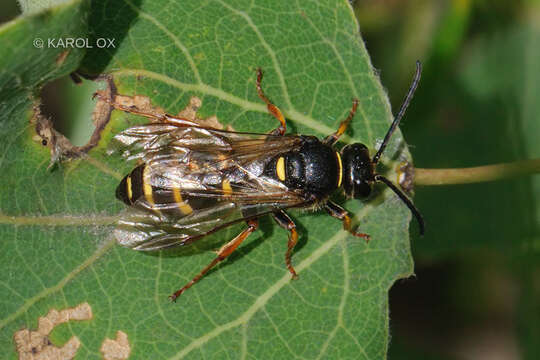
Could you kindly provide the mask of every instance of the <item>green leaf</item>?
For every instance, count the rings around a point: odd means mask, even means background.
[[[50,8],[63,4],[69,3],[69,0],[18,0],[18,3],[21,9],[23,14],[28,15],[35,14]]]
[[[0,190],[1,267],[3,272],[0,323],[2,349],[13,349],[12,335],[22,328],[36,329],[38,318],[53,308],[58,310],[88,302],[93,310],[93,319],[56,326],[49,338],[58,347],[75,335],[81,342],[76,358],[97,358],[104,338],[115,338],[118,329],[127,334],[132,358],[329,358],[379,359],[386,356],[388,344],[388,290],[395,280],[413,272],[408,240],[409,211],[391,192],[379,186],[374,197],[365,202],[339,200],[355,215],[354,220],[373,238],[369,244],[344,232],[340,222],[322,213],[292,212],[301,237],[292,259],[300,278],[292,282],[283,262],[288,234],[265,217],[260,227],[236,253],[173,304],[166,298],[212,260],[215,254],[205,251],[142,253],[117,246],[111,236],[112,224],[123,207],[113,196],[118,180],[134,166],[105,153],[111,138],[138,118],[115,112],[88,157],[60,164],[53,172],[47,170],[50,158],[49,149],[34,141],[36,125],[30,124],[32,97],[44,82],[72,72],[81,52],[73,50],[59,70],[56,66],[58,49],[35,50],[30,43],[35,36],[89,36],[91,45],[101,38],[114,39],[115,48],[89,48],[78,68],[83,74],[110,74],[120,94],[149,96],[153,104],[175,114],[187,105],[191,96],[202,98],[201,117],[216,115],[220,121],[242,131],[266,132],[278,126],[256,95],[254,80],[257,66],[264,70],[263,86],[270,99],[282,109],[288,120],[288,131],[322,137],[334,131],[350,110],[352,97],[360,100],[359,110],[343,142],[365,142],[372,150],[384,135],[392,117],[386,96],[373,71],[348,1],[306,1],[295,5],[288,1],[198,1],[177,3],[129,1],[122,2],[92,1],[86,35],[84,4],[74,3],[35,16],[18,19],[0,31],[2,46],[0,88],[2,107],[0,113],[2,186]],[[383,160],[388,170],[409,154],[398,132],[392,140]],[[219,232],[212,238],[223,243],[242,227]]]

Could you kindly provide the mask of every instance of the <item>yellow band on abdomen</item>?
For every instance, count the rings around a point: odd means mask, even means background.
[[[154,201],[152,192],[151,177],[149,171],[150,171],[148,166],[145,166],[143,170],[142,182],[143,188],[143,193],[147,202],[151,205],[154,205]]]
[[[222,189],[225,195],[231,195],[233,191],[229,180],[225,179],[222,183]]]
[[[342,182],[343,172],[342,162],[340,154],[336,150],[336,155],[338,163],[338,182],[337,187],[340,187]]]
[[[173,193],[174,199],[177,205],[181,212],[185,215],[187,215],[193,212],[193,210],[191,206],[184,201],[183,201],[180,190],[179,188],[173,188]]]
[[[285,161],[284,157],[280,157],[277,161],[276,166],[276,173],[279,180],[284,181],[285,181],[286,177],[285,166]]]
[[[128,198],[130,202],[133,202],[133,195],[132,186],[131,177],[129,174],[126,179],[126,190]]]

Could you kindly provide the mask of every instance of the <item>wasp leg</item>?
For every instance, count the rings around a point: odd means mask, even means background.
[[[358,99],[353,99],[353,102],[352,107],[349,114],[347,118],[341,122],[339,127],[337,131],[335,133],[328,136],[324,139],[324,143],[326,144],[333,145],[337,142],[339,138],[346,130],[356,112],[358,104]]]
[[[280,126],[274,130],[269,134],[273,135],[284,135],[286,131],[286,124],[285,119],[278,107],[271,103],[269,99],[265,95],[262,89],[261,84],[263,76],[262,70],[259,67],[257,70],[257,75],[256,86],[258,95],[266,104],[269,112],[273,116],[280,122]]]
[[[351,219],[347,211],[331,201],[328,201],[325,205],[325,209],[331,216],[341,220],[343,223],[343,228],[350,233],[355,236],[364,238],[367,243],[370,239],[370,235],[363,233],[359,233],[352,229],[351,223]]]
[[[299,278],[294,268],[291,263],[291,255],[294,248],[297,242],[298,238],[298,234],[296,230],[296,226],[292,220],[284,210],[278,210],[280,211],[273,212],[272,215],[275,221],[283,228],[289,231],[288,247],[285,255],[285,259],[286,265],[293,279]]]
[[[219,263],[225,259],[238,248],[239,245],[254,231],[258,228],[258,222],[255,218],[254,220],[248,220],[248,227],[228,243],[221,247],[216,258],[208,265],[196,276],[189,282],[185,286],[178,290],[168,298],[175,302],[177,298],[186,290],[192,286],[198,281],[212,268]]]

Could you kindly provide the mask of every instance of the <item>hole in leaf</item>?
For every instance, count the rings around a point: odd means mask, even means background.
[[[20,15],[22,13],[18,3],[16,0],[8,0],[2,2],[1,7],[2,11],[0,13],[0,24],[7,22],[15,18]]]
[[[95,104],[92,100],[92,94],[104,85],[97,82],[82,79],[79,84],[75,84],[71,77],[67,76],[56,80],[49,83],[44,86],[41,92],[41,113],[52,121],[54,129],[64,135],[75,146],[82,146],[88,143],[91,137],[95,127],[92,121],[92,114]]]

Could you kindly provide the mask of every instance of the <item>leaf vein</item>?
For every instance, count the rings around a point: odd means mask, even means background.
[[[129,6],[143,18],[149,21],[155,25],[159,29],[163,32],[172,40],[175,45],[185,56],[198,83],[202,83],[201,78],[195,63],[189,51],[188,50],[179,39],[178,37],[169,30],[154,17],[144,12],[133,4],[128,0],[123,1]]]
[[[325,37],[320,31],[313,23],[309,17],[305,17],[306,21],[308,22],[311,27],[332,50],[336,58],[339,62],[343,70],[344,75],[347,77],[347,80],[355,98],[359,98],[359,96],[356,87],[349,71],[346,66],[343,58],[341,54],[337,49],[334,43]],[[373,139],[373,132],[371,128],[371,125],[364,109],[361,102],[359,102],[358,110],[361,113],[368,136],[369,139]],[[298,0],[296,0],[297,7],[300,7]]]
[[[261,43],[268,53],[272,61],[274,69],[277,75],[282,89],[285,102],[287,106],[290,110],[295,110],[290,99],[284,76],[276,56],[275,52],[265,39],[261,33],[258,28],[253,22],[250,16],[246,12],[238,10],[220,0],[219,1],[222,5],[231,11],[243,18],[254,32]]]
[[[59,282],[55,285],[49,288],[45,288],[41,291],[29,299],[16,311],[0,321],[0,329],[7,325],[20,316],[25,314],[29,308],[42,299],[60,290],[81,272],[96,261],[108,251],[116,242],[113,238],[109,239],[100,247],[86,260],[69,273]]]
[[[124,68],[110,73],[114,76],[141,76],[151,78],[155,80],[161,81],[169,85],[185,91],[197,92],[212,96],[238,106],[246,110],[267,113],[268,111],[266,107],[263,103],[254,103],[224,91],[205,84],[194,84],[184,83],[162,74],[142,69],[132,69]],[[334,132],[335,130],[323,124],[321,124],[312,118],[301,113],[295,110],[285,110],[284,113],[287,119],[294,121],[318,132],[322,134],[329,134]],[[344,134],[340,139],[348,142],[352,139]]]
[[[161,294],[159,291],[159,285],[163,271],[163,257],[161,251],[158,256],[158,262],[157,266],[158,268],[155,280],[154,301],[156,305],[159,314],[165,324],[177,334],[184,337],[189,338],[187,335],[178,330],[177,326],[173,326],[165,315],[163,307],[163,303],[161,300],[160,302]]]
[[[285,346],[285,347],[293,358],[297,358],[298,357],[294,352],[289,345],[289,343],[283,337],[280,332],[278,327],[271,317],[271,316],[263,307],[263,312],[270,324],[274,330],[276,335]]]

